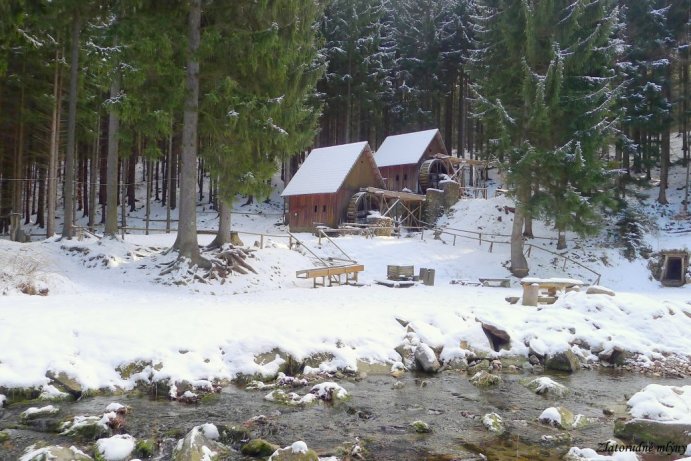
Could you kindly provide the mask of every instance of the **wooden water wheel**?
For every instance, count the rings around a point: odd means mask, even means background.
[[[362,191],[354,194],[350,199],[347,210],[347,218],[349,222],[360,222],[366,218],[371,210],[378,210],[379,208],[377,198],[370,193]]]
[[[439,183],[443,175],[448,175],[452,172],[447,164],[441,159],[436,158],[427,160],[420,167],[419,180],[419,184],[423,193],[429,188],[438,188]]]

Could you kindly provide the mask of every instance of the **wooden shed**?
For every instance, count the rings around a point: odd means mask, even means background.
[[[285,200],[287,221],[292,232],[305,232],[312,231],[316,225],[324,225],[335,228],[345,219],[349,201],[354,194],[364,187],[383,187],[384,183],[377,167],[371,150],[367,141],[314,149],[309,155],[282,193]]]
[[[450,167],[446,162],[435,157],[440,155],[449,156],[440,133],[438,129],[433,129],[387,137],[375,154],[375,160],[388,190],[399,191],[406,189],[414,193],[423,193],[429,187],[437,187],[438,178],[442,174],[451,174]]]

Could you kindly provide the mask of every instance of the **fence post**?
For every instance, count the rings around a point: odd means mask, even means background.
[[[482,245],[482,233],[478,233],[479,237],[479,245]]]
[[[495,242],[491,242],[490,244],[489,251],[491,254],[493,250],[493,243]]]
[[[453,242],[453,246],[457,245],[456,244],[456,235],[454,234]]]
[[[260,249],[263,249],[264,247],[264,234],[260,234]]]

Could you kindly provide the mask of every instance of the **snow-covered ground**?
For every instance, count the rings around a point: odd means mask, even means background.
[[[289,250],[286,229],[280,224],[281,208],[277,201],[236,208],[232,225],[248,247],[263,239],[264,248],[255,250],[249,261],[258,274],[233,275],[224,283],[175,285],[173,277],[159,276],[162,264],[173,258],[163,252],[174,242],[174,234],[126,235],[125,240],[76,239],[68,242],[55,239],[24,244],[0,241],[0,388],[48,385],[47,371],[64,371],[87,388],[116,387],[131,388],[137,379],[231,379],[240,374],[275,374],[281,359],[258,364],[255,357],[278,348],[298,360],[322,352],[331,357],[322,368],[356,368],[359,360],[385,362],[392,365],[402,360],[394,349],[402,343],[407,331],[397,319],[409,322],[422,342],[441,349],[442,361],[465,356],[473,351],[492,351],[479,322],[489,322],[507,331],[511,337],[510,349],[500,354],[527,356],[529,348],[550,354],[570,348],[585,361],[597,361],[597,352],[618,349],[632,353],[643,367],[672,355],[688,360],[691,349],[691,285],[680,288],[664,288],[650,276],[646,260],[628,261],[604,234],[586,241],[569,234],[569,249],[562,253],[602,275],[598,283],[616,291],[615,297],[572,292],[560,297],[556,304],[537,308],[509,304],[504,297],[521,295],[520,283],[512,277],[511,288],[491,288],[449,283],[460,280],[477,281],[478,277],[508,278],[509,245],[503,243],[511,227],[510,198],[497,198],[461,201],[439,223],[449,228],[483,233],[483,242],[450,234],[416,233],[397,238],[352,236],[320,241],[310,234],[298,234],[304,246],[320,256],[349,257],[366,266],[358,286],[342,286],[313,289],[311,280],[296,279],[294,271],[314,267],[312,256],[303,246]],[[670,187],[671,204],[665,207],[649,205],[657,189],[642,192],[642,211],[659,217],[659,229],[644,236],[652,250],[690,247],[690,222],[673,218],[679,209],[680,192]],[[596,274],[534,247],[530,255],[531,277],[572,277],[593,284]],[[405,265],[435,269],[435,285],[393,290],[373,283],[385,279],[388,264]],[[555,252],[554,231],[547,225],[535,222],[533,245]],[[124,379],[115,369],[136,362],[151,365],[142,372]],[[216,215],[200,204],[199,228],[215,228]],[[130,224],[142,223],[142,208],[129,217]],[[672,169],[675,184],[681,180],[681,166]],[[155,205],[154,217],[161,220],[166,211]],[[200,244],[208,243],[212,236],[200,235]],[[38,293],[30,297],[21,291]]]

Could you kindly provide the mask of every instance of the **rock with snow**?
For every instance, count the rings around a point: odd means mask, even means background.
[[[564,461],[639,461],[639,458],[636,453],[630,451],[618,452],[614,453],[611,455],[603,455],[598,453],[594,450],[589,448],[582,449],[577,447],[572,447],[564,457]]]
[[[221,458],[227,454],[228,449],[219,443],[209,438],[204,434],[214,435],[212,430],[208,427],[214,425],[206,425],[195,426],[183,439],[179,440],[173,452],[173,461],[213,461],[214,459]],[[219,431],[216,430],[216,436]]]
[[[310,394],[316,395],[320,400],[329,401],[339,400],[343,400],[348,398],[348,392],[341,386],[334,382],[326,382],[315,385],[311,388]]]
[[[592,418],[587,418],[580,414],[574,415],[569,409],[562,407],[550,407],[545,409],[538,418],[539,422],[563,429],[576,429],[581,428],[592,422]]]
[[[7,397],[5,395],[1,394],[0,395],[0,408],[2,408],[5,404],[6,400],[7,402]]]
[[[548,377],[539,377],[524,382],[526,387],[539,395],[552,395],[558,397],[564,397],[568,392],[568,388],[565,386],[555,381]]]
[[[488,387],[500,384],[502,380],[500,376],[492,374],[484,370],[483,370],[476,373],[470,378],[470,382],[474,385],[478,387]]]
[[[548,369],[560,371],[573,372],[580,370],[580,361],[574,352],[569,349],[567,350],[548,355],[544,364],[545,368]]]
[[[40,448],[36,448],[31,445],[19,459],[19,461],[91,461],[94,459],[74,446],[66,447],[57,445]]]
[[[611,296],[615,296],[615,292],[612,290],[603,286],[595,285],[594,285],[587,287],[586,294],[590,295],[595,294],[601,294]]]
[[[430,346],[424,343],[420,343],[415,350],[414,355],[415,361],[419,369],[428,373],[437,373],[441,367],[435,353]]]
[[[414,432],[419,433],[430,433],[431,429],[428,423],[425,422],[420,420],[416,420],[410,424],[410,427]]]
[[[38,398],[40,400],[53,401],[64,400],[70,398],[70,394],[60,391],[57,387],[47,384],[42,387],[41,392]]]
[[[632,420],[624,421],[615,421],[615,436],[635,442],[649,442],[663,445],[669,442],[679,445],[686,445],[691,443],[691,385],[681,386],[668,386],[656,384],[650,384],[630,398],[627,403]]]
[[[625,364],[627,360],[631,358],[632,354],[628,352],[617,346],[614,346],[599,352],[597,355],[599,360],[614,365],[620,366]]]
[[[308,448],[305,442],[301,441],[297,441],[290,446],[277,450],[269,457],[268,461],[318,461],[319,459],[316,452]]]
[[[111,435],[111,423],[117,419],[117,414],[114,412],[109,412],[99,416],[76,416],[70,421],[65,422],[62,426],[62,435],[70,436],[82,441],[88,441],[106,437]]]
[[[105,409],[106,413],[108,413],[113,412],[117,414],[124,415],[128,413],[129,409],[130,408],[126,406],[117,402],[113,402],[109,404],[108,404]]]
[[[303,396],[301,396],[294,392],[286,392],[281,389],[275,389],[264,397],[265,400],[286,405],[299,405],[312,403],[318,400],[319,397],[315,394],[309,393]]]
[[[96,449],[101,456],[106,461],[127,461],[135,448],[136,442],[135,438],[128,434],[120,434],[107,438],[103,438],[96,441]]]
[[[31,407],[21,413],[20,414],[20,420],[25,421],[33,420],[37,419],[51,416],[56,415],[60,411],[59,407],[52,405],[48,405],[43,407]]]
[[[494,412],[483,415],[482,422],[486,429],[494,433],[499,435],[505,432],[505,428],[502,417]]]
[[[50,379],[54,382],[58,384],[67,392],[75,398],[81,397],[83,390],[82,385],[74,378],[68,375],[64,372],[59,372],[57,373],[51,370],[46,373],[46,377]]]
[[[509,350],[511,347],[511,340],[510,336],[506,330],[487,321],[481,321],[481,326],[483,331],[486,335],[492,349],[497,352],[503,349]]]

